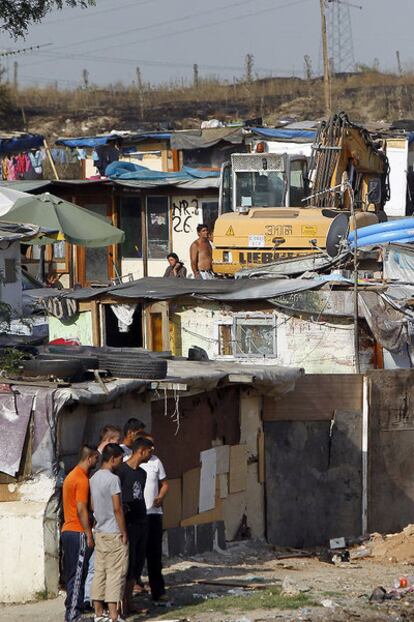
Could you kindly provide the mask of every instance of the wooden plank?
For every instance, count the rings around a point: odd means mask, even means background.
[[[264,397],[263,417],[264,421],[319,421],[330,420],[333,416],[335,410],[354,412],[362,412],[362,394],[363,376],[352,374],[309,374],[298,379],[293,390],[278,401],[268,397]]]
[[[199,491],[200,485],[200,468],[199,467],[186,471],[183,475],[182,511],[182,518],[186,519],[197,514],[198,512]]]
[[[9,502],[16,501],[20,500],[20,493],[17,484],[10,484],[2,483],[0,486],[0,502]]]
[[[234,445],[230,447],[230,462],[229,485],[229,492],[230,494],[246,490],[247,482],[247,447],[244,443],[240,445]]]
[[[218,475],[225,474],[229,473],[230,465],[230,445],[218,445],[215,447],[216,455],[216,474]]]
[[[257,438],[258,444],[258,483],[265,483],[265,441],[264,432],[260,431],[258,434],[258,440]]]
[[[163,522],[164,529],[179,527],[182,516],[182,482],[181,478],[168,480],[169,490],[164,500],[163,509],[164,513]]]

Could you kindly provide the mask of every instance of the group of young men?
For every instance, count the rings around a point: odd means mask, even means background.
[[[102,430],[98,447],[84,445],[81,449],[78,465],[66,476],[63,485],[63,502],[64,522],[61,533],[63,564],[67,594],[65,604],[65,622],[79,622],[93,602],[94,622],[122,622],[122,616],[133,611],[132,599],[134,591],[143,589],[141,575],[146,561],[151,596],[155,604],[164,604],[167,599],[162,571],[162,502],[168,491],[168,483],[162,462],[154,454],[154,439],[145,432],[145,425],[133,417],[124,426],[124,437],[121,445],[121,430],[117,426],[107,425]]]

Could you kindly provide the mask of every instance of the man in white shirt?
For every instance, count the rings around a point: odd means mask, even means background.
[[[160,459],[153,454],[148,461],[139,466],[147,472],[147,478],[144,491],[144,496],[146,504],[148,525],[146,555],[148,575],[152,598],[155,604],[161,605],[167,601],[164,579],[162,573],[162,540],[163,528],[162,521],[163,513],[162,506],[164,498],[168,491],[168,483],[164,467]],[[155,440],[149,435],[144,436],[153,442]]]

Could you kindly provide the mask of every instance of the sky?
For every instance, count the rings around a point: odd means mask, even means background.
[[[191,80],[193,63],[198,63],[200,77],[217,76],[231,81],[243,76],[245,57],[248,52],[254,56],[254,73],[261,77],[269,75],[304,75],[304,55],[310,56],[315,74],[320,71],[321,59],[319,0],[177,0],[96,0],[96,6],[88,9],[66,9],[49,13],[40,24],[31,24],[27,38],[14,40],[3,32],[0,36],[0,50],[14,50],[40,45],[38,50],[2,58],[12,80],[14,61],[18,61],[18,84],[25,86],[58,83],[59,88],[72,88],[82,84],[82,70],[87,69],[90,84],[102,85],[119,82],[130,84],[136,81],[136,67],[139,65],[143,81],[155,84]],[[414,0],[350,0],[351,7],[342,6],[342,11],[350,14],[352,28],[355,62],[371,65],[378,58],[381,69],[396,70],[396,50],[400,51],[403,68],[414,69],[414,54],[412,28],[414,21]]]

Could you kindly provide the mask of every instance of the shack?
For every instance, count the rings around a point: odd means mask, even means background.
[[[81,442],[96,442],[101,428],[108,423],[122,426],[132,413],[144,421],[157,440],[157,453],[166,466],[171,488],[164,509],[164,551],[165,555],[190,554],[225,547],[226,541],[235,538],[245,515],[252,537],[263,538],[265,531],[264,490],[264,450],[259,395],[282,395],[293,388],[301,370],[257,366],[244,368],[234,365],[169,360],[167,380],[150,382],[138,379],[112,379],[106,383],[85,382],[63,387],[56,384],[5,381],[0,391],[0,544],[2,553],[0,561],[0,602],[22,602],[35,599],[38,594],[56,596],[59,584],[59,534],[61,522],[61,487],[65,474],[75,465]]]

